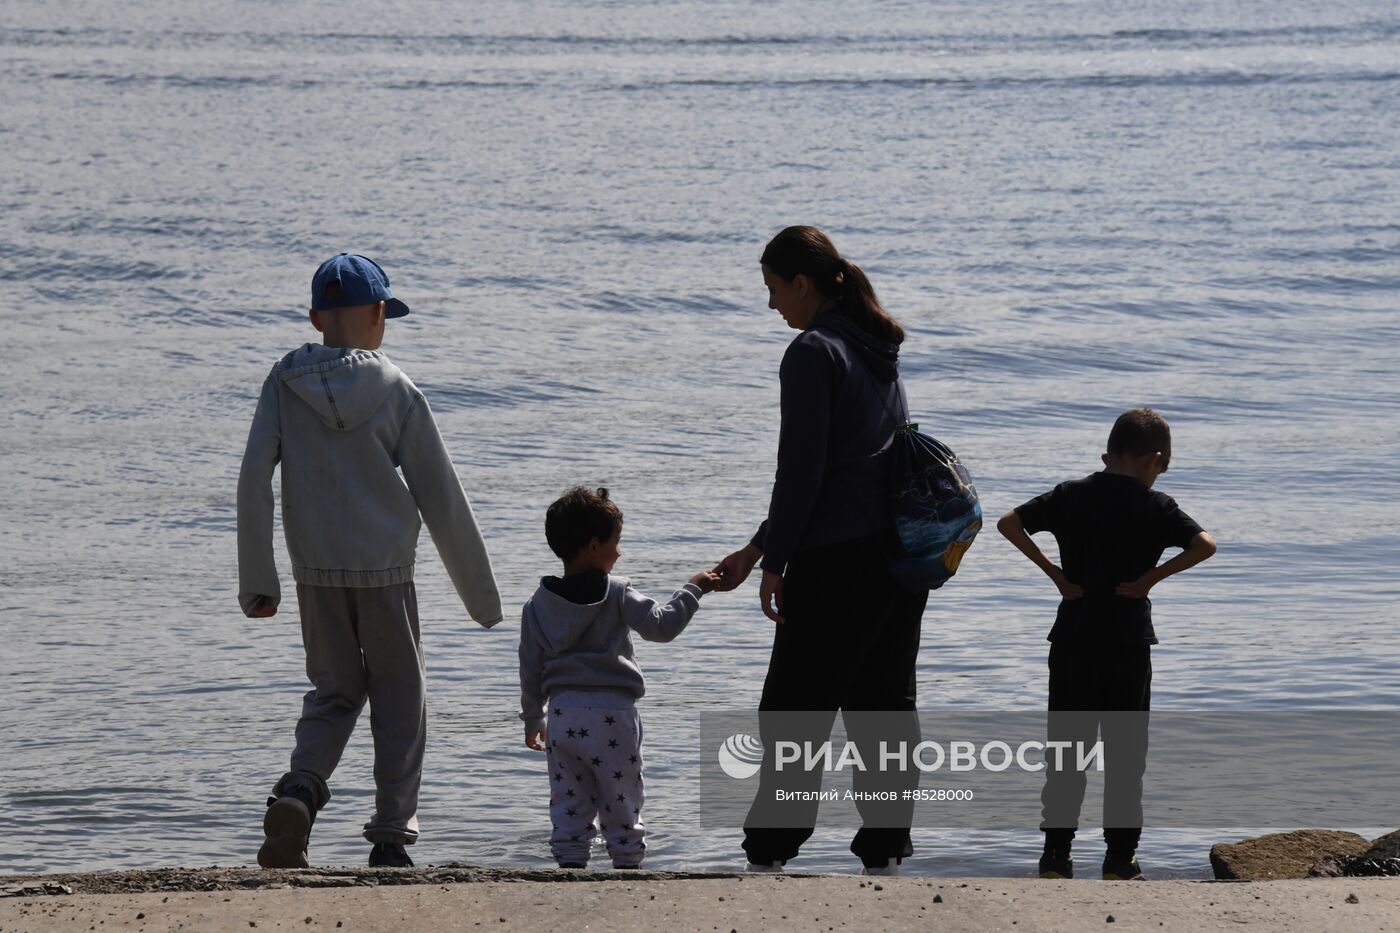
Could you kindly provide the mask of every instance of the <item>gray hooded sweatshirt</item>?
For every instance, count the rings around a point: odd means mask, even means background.
[[[630,633],[634,631],[647,641],[669,642],[681,633],[698,609],[702,592],[689,582],[663,605],[637,592],[626,578],[609,576],[603,600],[593,603],[575,603],[541,585],[523,608],[520,646],[521,718],[529,729],[538,729],[545,721],[544,700],[567,694],[579,701],[591,695],[599,700],[591,705],[611,707],[610,698],[620,698],[628,705],[645,694],[644,679],[636,661]]]
[[[281,595],[274,558],[272,474],[281,465],[284,530],[296,582],[318,586],[377,587],[411,581],[422,514],[448,573],[470,616],[486,628],[501,621],[501,605],[489,557],[467,498],[424,397],[411,380],[380,351],[305,344],[279,361],[265,380],[250,433],[238,483],[239,602],[248,614],[262,595],[276,605]]]

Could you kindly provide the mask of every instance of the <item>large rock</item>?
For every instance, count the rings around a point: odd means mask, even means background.
[[[1372,841],[1370,847],[1364,854],[1365,858],[1376,861],[1400,858],[1400,829]]]
[[[1400,877],[1400,858],[1372,859],[1361,857],[1348,857],[1346,858],[1327,858],[1317,864],[1309,873],[1309,877],[1318,878],[1363,877]]]
[[[1370,848],[1371,842],[1356,833],[1314,829],[1272,834],[1231,844],[1217,844],[1210,849],[1210,860],[1216,878],[1222,880],[1269,880],[1306,878],[1313,867],[1325,859],[1335,858],[1339,859],[1363,855]]]
[[[1322,860],[1310,872],[1310,877],[1400,877],[1400,829],[1372,841],[1366,852],[1359,856],[1351,857],[1333,857]]]

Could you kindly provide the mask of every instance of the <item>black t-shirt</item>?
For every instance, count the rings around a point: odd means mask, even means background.
[[[1169,497],[1128,476],[1099,472],[1080,480],[1066,482],[1015,509],[1027,533],[1050,531],[1058,540],[1062,568],[1068,580],[1085,588],[1082,599],[1062,600],[1048,640],[1056,642],[1157,644],[1151,620],[1151,600],[1117,596],[1114,589],[1121,583],[1132,582],[1157,565],[1166,547],[1186,548],[1202,528]]]

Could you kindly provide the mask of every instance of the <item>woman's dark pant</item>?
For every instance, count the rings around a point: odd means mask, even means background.
[[[851,771],[854,791],[901,791],[917,787],[919,769],[880,769],[880,743],[893,750],[903,741],[910,750],[920,741],[916,712],[916,666],[921,621],[929,593],[905,591],[889,574],[890,552],[882,537],[871,536],[798,552],[789,564],[784,582],[784,624],[776,625],[772,653],[760,705],[760,727],[765,754],[758,792],[746,822],[744,849],[753,863],[791,860],[814,831],[818,801],[784,802],[782,826],[763,826],[778,791],[819,790],[823,771],[789,764],[780,773],[775,766],[777,741],[809,742],[813,748],[828,740],[837,710],[841,710],[849,739],[860,752],[866,771]],[[913,854],[909,834],[914,801],[858,802],[863,824],[850,849],[871,867]]]

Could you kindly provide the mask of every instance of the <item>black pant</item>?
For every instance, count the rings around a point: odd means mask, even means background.
[[[879,742],[894,747],[903,740],[911,750],[918,742],[915,665],[928,590],[910,593],[889,576],[890,548],[882,536],[872,536],[801,551],[790,561],[784,581],[784,624],[776,625],[773,647],[760,705],[760,727],[765,754],[759,789],[745,825],[744,849],[753,863],[791,860],[814,831],[818,802],[786,803],[784,826],[762,826],[759,801],[773,801],[776,790],[814,790],[820,787],[822,771],[774,770],[774,744],[780,740],[820,744],[828,740],[837,709],[842,711],[849,737],[868,768],[853,773],[854,790],[901,790],[917,787],[919,771],[880,770]],[[913,854],[909,832],[913,814],[913,801],[858,802],[863,823],[850,848],[868,866]],[[805,716],[784,715],[789,711],[807,712]]]
[[[1104,751],[1104,835],[1110,851],[1127,855],[1135,851],[1141,834],[1143,780],[1146,764],[1151,677],[1150,646],[1145,644],[1087,645],[1054,642],[1049,653],[1049,709],[1047,735],[1050,741],[1067,741],[1091,746],[1102,735]],[[1076,750],[1065,752],[1065,769],[1056,770],[1053,757],[1047,752],[1046,783],[1042,793],[1042,824],[1048,848],[1068,849],[1076,830],[1087,782],[1085,773],[1076,768]]]

